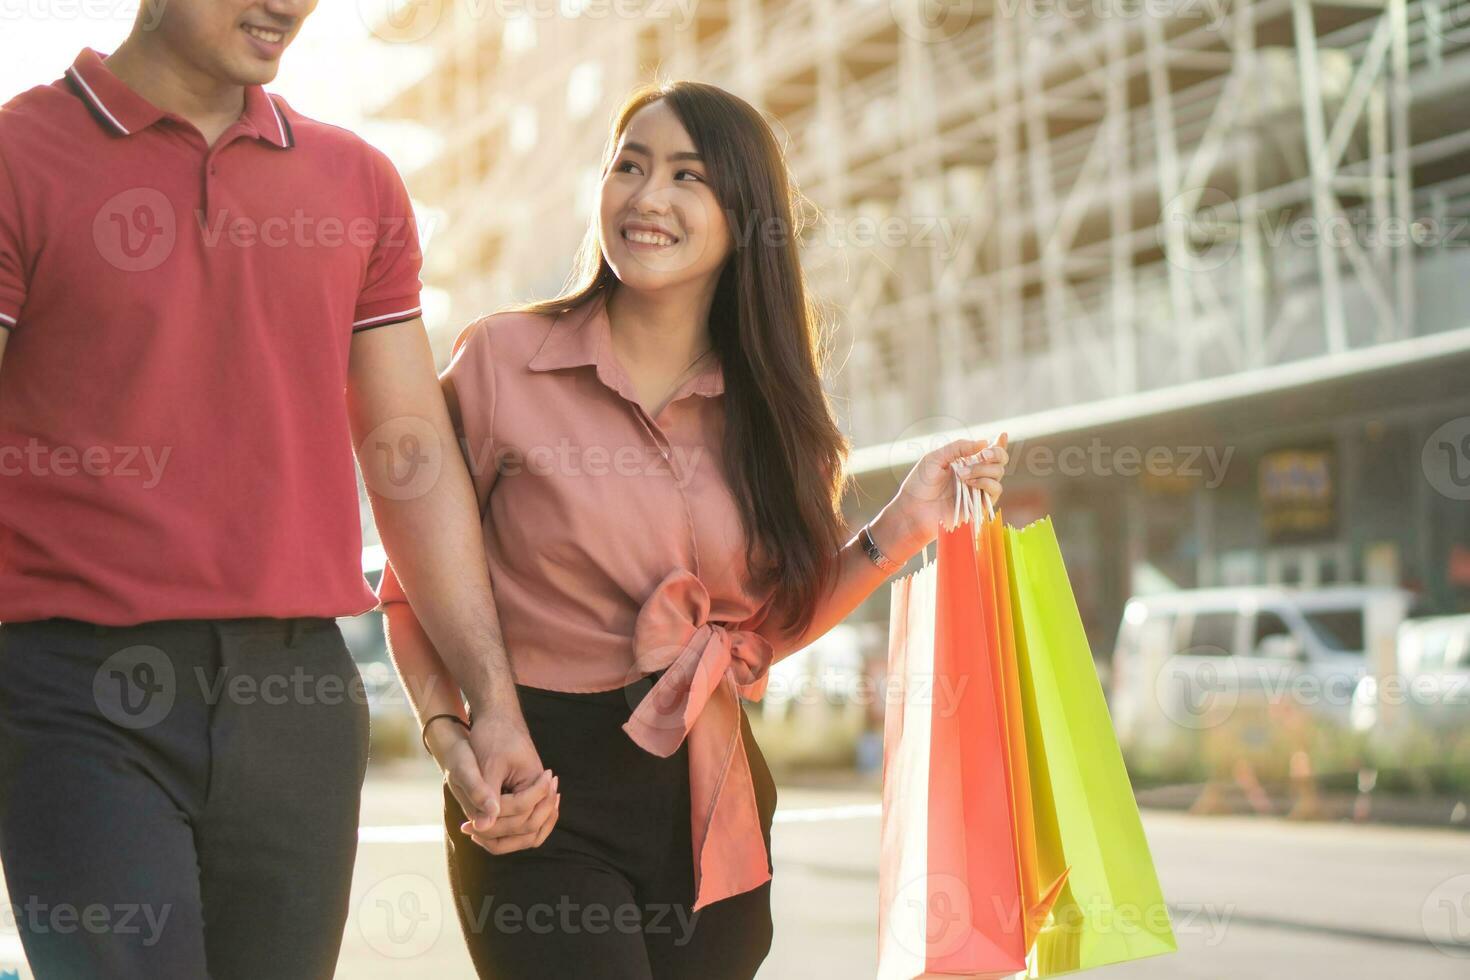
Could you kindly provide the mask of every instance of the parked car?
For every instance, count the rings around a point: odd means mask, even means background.
[[[865,732],[878,729],[884,691],[874,681],[871,659],[885,649],[886,624],[840,624],[808,646],[773,664],[764,698],[747,705],[752,727],[768,763],[779,774],[799,768],[851,767],[857,760]]]
[[[1300,709],[1316,722],[1346,728],[1357,684],[1367,671],[1365,625],[1370,604],[1381,603],[1401,617],[1408,607],[1409,593],[1396,589],[1360,586],[1336,586],[1327,588],[1247,587],[1184,590],[1132,598],[1126,605],[1112,664],[1110,708],[1123,747],[1150,752],[1166,751],[1185,736],[1218,728],[1233,719],[1249,718],[1262,729],[1285,710]],[[1263,741],[1271,733],[1259,732],[1245,737]]]
[[[1382,717],[1381,703],[1393,698],[1386,706],[1403,729],[1438,735],[1459,735],[1470,729],[1470,614],[1407,620],[1398,631],[1393,687],[1372,674],[1365,676],[1356,689],[1352,709],[1352,725],[1361,732],[1376,728]]]

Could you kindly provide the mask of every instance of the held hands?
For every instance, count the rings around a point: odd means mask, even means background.
[[[987,440],[958,440],[931,451],[919,460],[901,484],[898,493],[885,510],[893,508],[904,537],[894,546],[901,554],[889,556],[906,558],[935,539],[940,523],[952,519],[955,506],[955,476],[950,464],[960,460],[960,475],[964,483],[989,495],[992,506],[998,506],[1003,490],[1002,482],[1008,461],[1008,434],[1002,433],[993,445]]]
[[[513,722],[503,719],[498,723],[481,719],[467,732],[462,725],[441,722],[430,726],[427,741],[467,819],[459,829],[492,854],[503,854],[522,849],[539,847],[549,835],[559,815],[558,777],[543,767],[520,717]]]

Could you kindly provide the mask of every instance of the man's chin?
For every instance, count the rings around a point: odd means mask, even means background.
[[[279,60],[266,60],[248,55],[232,57],[224,67],[230,82],[243,86],[268,84],[274,81],[279,71],[280,64]]]

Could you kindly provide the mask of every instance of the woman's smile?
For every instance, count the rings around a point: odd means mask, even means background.
[[[681,239],[677,236],[656,225],[644,222],[631,221],[624,224],[621,231],[621,236],[631,249],[638,251],[658,251],[678,245]]]

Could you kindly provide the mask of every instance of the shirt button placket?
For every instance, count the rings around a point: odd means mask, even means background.
[[[661,455],[667,464],[674,488],[680,499],[684,512],[689,535],[692,562],[696,576],[701,574],[696,533],[691,506],[684,488],[682,478],[673,459],[670,442],[657,422],[647,415],[642,406],[635,404],[635,410],[640,422],[653,440]]]
[[[217,173],[217,164],[212,150],[207,152],[204,160],[202,176],[203,194],[203,209],[205,213],[205,220],[209,221],[208,212],[210,204],[212,186],[214,177]]]
[[[671,444],[662,428],[655,419],[647,418],[645,412],[644,425],[652,437],[662,457],[668,465],[670,472],[677,481],[680,475],[677,470],[671,450]]]

